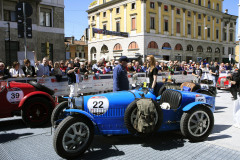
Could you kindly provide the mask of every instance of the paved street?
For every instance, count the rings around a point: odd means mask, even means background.
[[[207,140],[207,141],[199,143],[191,143],[178,132],[169,132],[158,134],[153,137],[143,139],[138,137],[126,136],[116,136],[110,137],[96,136],[90,150],[86,152],[82,159],[159,159],[182,159],[186,160],[191,159],[222,159],[227,160],[240,159],[240,129],[232,127],[233,121],[232,115],[233,103],[231,100],[231,95],[225,91],[220,90],[216,100],[215,125],[213,132]],[[10,119],[2,119],[0,122],[0,159],[3,160],[34,160],[41,159],[50,160],[61,159],[55,152],[52,145],[52,136],[50,127],[42,128],[35,128],[31,129],[26,127],[19,118],[14,118]]]

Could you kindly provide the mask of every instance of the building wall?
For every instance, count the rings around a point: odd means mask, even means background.
[[[31,4],[33,8],[33,13],[30,18],[32,19],[32,26],[33,32],[32,30],[33,39],[27,39],[27,51],[34,51],[36,54],[37,60],[41,60],[43,56],[47,56],[47,51],[43,52],[42,48],[42,44],[46,44],[48,42],[53,45],[53,59],[54,61],[58,60],[65,59],[64,36],[64,0],[43,0],[39,3],[35,1],[26,1]],[[4,20],[4,16],[2,13],[6,10],[15,11],[15,7],[18,1],[19,0],[0,0],[0,35],[4,35],[0,39],[0,60],[6,62],[6,55],[9,53],[5,53],[5,39],[8,38],[8,32],[6,32],[8,26]],[[41,8],[51,9],[52,18],[51,20],[52,26],[48,27],[40,26],[40,12]],[[19,41],[19,51],[24,51],[24,38],[18,38],[17,26],[17,22],[10,22],[11,41]]]
[[[198,3],[198,0],[192,0],[190,4],[187,0],[182,1],[180,0],[127,0],[122,1],[118,0],[113,0],[103,4],[101,0],[97,1],[99,5],[91,6],[88,11],[89,17],[90,32],[89,49],[89,57],[92,58],[91,51],[95,46],[97,53],[97,59],[104,57],[114,58],[116,53],[112,51],[114,47],[118,42],[122,47],[123,51],[116,54],[121,55],[130,55],[131,52],[139,53],[144,57],[149,54],[153,54],[161,58],[165,55],[170,57],[170,59],[175,59],[177,56],[181,56],[182,60],[186,60],[186,56],[191,57],[196,61],[197,57],[208,58],[208,60],[217,60],[221,61],[225,58],[228,58],[228,54],[233,54],[235,46],[234,41],[235,41],[236,23],[237,16],[222,13],[222,0],[211,0],[211,5],[208,9],[208,0],[202,0],[201,7]],[[107,26],[107,30],[116,31],[116,20],[119,20],[121,25],[121,32],[125,31],[129,33],[129,38],[106,36],[99,34],[95,34],[95,37],[92,37],[92,27],[102,28],[103,21]],[[137,31],[131,31],[131,18],[132,14],[136,16],[137,26],[136,24]],[[129,44],[134,41],[136,39],[139,49],[134,51],[128,50]],[[109,51],[107,55],[101,53],[101,48],[104,44],[107,46]],[[156,42],[159,48],[148,48],[148,44],[152,41]],[[171,50],[161,49],[165,41],[171,45]],[[91,17],[96,16],[99,15],[99,19],[95,18],[97,22],[94,24],[91,23]],[[155,24],[153,29],[150,28],[151,21],[151,17],[154,17]],[[168,20],[168,31],[164,31],[164,24],[165,20]],[[182,45],[183,50],[175,50],[175,47],[178,43]],[[193,51],[187,51],[187,45],[193,45]],[[203,46],[203,52],[197,52],[197,46]],[[131,3],[136,3],[136,10],[131,10]],[[180,33],[177,33],[177,22],[180,22]],[[188,34],[188,24],[191,24],[191,34]],[[198,26],[201,26],[201,36],[198,35]],[[223,34],[225,30],[227,34],[226,40],[223,39]],[[120,7],[120,13],[116,15],[116,8]],[[230,41],[230,33],[233,32],[233,41]],[[220,53],[215,53],[216,48],[220,48]],[[154,4],[154,8],[149,7],[152,1]],[[106,12],[106,17],[102,18],[103,12]],[[218,39],[216,35],[216,30],[219,30]],[[208,37],[208,28],[210,28],[210,37]],[[211,52],[207,50],[209,46],[213,50]],[[168,11],[164,10],[165,6],[168,6]],[[180,10],[180,14],[176,14],[178,9]],[[217,9],[217,4],[219,4],[219,12]],[[187,16],[189,11],[192,16]],[[201,18],[197,17],[201,14]]]

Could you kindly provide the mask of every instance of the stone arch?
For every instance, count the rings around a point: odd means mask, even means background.
[[[149,42],[148,46],[149,50],[150,48],[153,49],[158,49],[158,46],[156,42],[154,41],[150,41],[152,42]]]
[[[133,50],[136,49],[134,50],[139,49],[138,44],[134,41],[130,43],[128,47],[129,50]]]
[[[122,51],[122,47],[121,44],[118,43],[114,46],[113,51],[117,52],[115,51]]]
[[[212,53],[212,49],[209,45],[209,47],[207,47],[207,51],[208,53]]]
[[[193,46],[191,45],[187,45],[187,50],[185,51],[193,51]]]
[[[103,53],[104,54],[109,52],[108,47],[105,45],[104,44],[101,48],[101,53]]]
[[[215,53],[220,53],[220,48],[217,47],[215,50]]]
[[[171,45],[167,42],[165,42],[162,47],[162,49],[171,50]]]
[[[178,43],[177,45],[176,43],[175,50],[182,51],[183,49],[182,45]]]
[[[203,47],[202,46],[198,46],[197,48],[197,52],[203,52]]]

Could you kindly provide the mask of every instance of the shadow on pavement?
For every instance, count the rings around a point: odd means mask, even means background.
[[[214,125],[214,127],[212,133],[212,134],[215,133],[219,133],[231,127],[233,125]]]
[[[176,148],[183,147],[186,141],[184,140],[182,135],[177,133],[178,132],[165,132],[163,133],[158,133],[155,135],[147,137],[140,137],[128,135],[120,136],[108,136],[110,137],[102,136],[95,136],[94,140],[90,148],[90,150],[85,153],[81,159],[102,159],[117,156],[125,155],[125,153],[119,149],[117,148],[120,148],[124,145],[141,144],[142,147],[151,147],[152,149],[161,151],[168,150]],[[120,147],[116,147],[117,144]]]
[[[233,137],[229,135],[216,135],[218,136],[214,136],[208,137],[207,141],[212,141],[222,139],[229,138]]]
[[[32,135],[34,133],[30,133],[18,134],[12,133],[9,133],[5,134],[0,134],[0,143],[3,143],[15,140],[19,138],[20,137]]]
[[[215,110],[219,111],[217,110],[222,110],[228,107],[217,106],[216,105]]]

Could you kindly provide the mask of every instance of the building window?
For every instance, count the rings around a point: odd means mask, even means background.
[[[52,18],[51,10],[49,9],[45,9],[41,8],[40,11],[40,26],[51,27],[52,25],[51,16]]]
[[[211,4],[210,0],[208,2],[208,8],[210,9],[211,8]]]
[[[191,3],[191,0],[188,0],[189,3]]]
[[[116,8],[116,14],[119,14],[120,12],[120,8]]]
[[[103,30],[107,30],[106,24],[103,25]]]
[[[154,9],[155,7],[155,3],[154,2],[150,2],[150,8]]]
[[[202,46],[198,46],[197,48],[197,52],[203,52],[203,50]]]
[[[17,20],[16,12],[15,11],[5,10],[4,11],[4,21],[7,21],[16,22]]]
[[[188,32],[187,30],[188,35],[191,35],[191,24],[188,24]]]
[[[188,17],[191,17],[191,11],[188,11],[188,15],[187,13]]]
[[[211,19],[209,15],[208,18],[207,18],[210,23]]]
[[[187,47],[187,51],[193,51],[193,49],[192,45],[188,45]]]
[[[224,31],[223,35],[223,39],[225,42],[227,38],[226,31]]]
[[[216,23],[219,24],[219,19],[216,19]]]
[[[176,10],[177,15],[178,14],[180,14],[180,9],[178,7]]]
[[[222,53],[224,56],[225,52],[225,47],[223,47]]]
[[[198,14],[198,19],[201,19],[201,14]]]
[[[103,17],[106,17],[106,12],[103,12]]]
[[[164,5],[164,11],[168,11],[168,5]]]
[[[198,5],[201,6],[201,0],[198,0]]]
[[[207,34],[208,38],[210,38],[211,32],[209,27],[207,30]]]
[[[232,43],[233,39],[233,33],[230,33],[230,40]]]
[[[120,22],[118,22],[120,21],[116,22],[116,32],[120,32]]]
[[[233,27],[233,23],[230,23],[230,27],[232,28]]]
[[[219,30],[216,30],[216,39],[219,39]]]
[[[132,10],[136,9],[136,5],[137,4],[133,3],[132,2],[131,7]]]
[[[155,19],[156,18],[152,17],[150,19],[150,29],[155,29]]]
[[[198,26],[198,36],[201,36],[201,26]]]
[[[220,49],[218,48],[216,48],[215,51],[215,53],[220,53]]]
[[[217,2],[216,9],[218,12],[219,10],[219,4]]]
[[[136,30],[136,18],[135,17],[131,19],[131,26],[132,26],[131,30]]]
[[[228,55],[233,53],[230,52],[232,51],[230,47],[228,49]]]
[[[180,22],[177,22],[177,28],[176,32],[179,33],[180,33]]]
[[[207,52],[212,53],[212,48],[211,47],[207,47]]]
[[[95,16],[92,16],[92,20],[94,21],[95,20]]]
[[[168,20],[164,20],[164,30],[167,31],[168,31]]]

